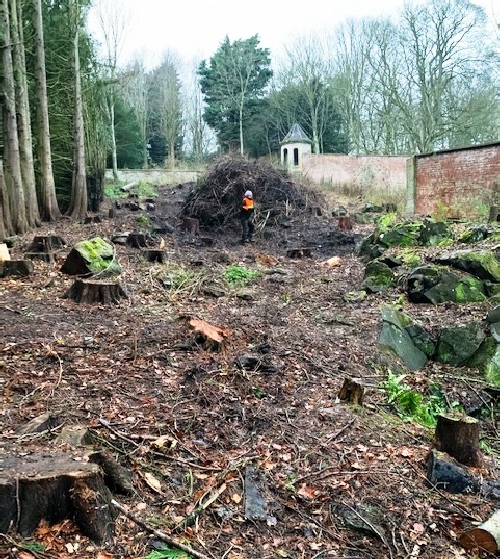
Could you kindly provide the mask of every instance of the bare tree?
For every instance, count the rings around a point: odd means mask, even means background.
[[[106,62],[106,77],[108,84],[108,111],[110,122],[111,152],[112,158],[112,168],[114,180],[118,181],[117,162],[117,152],[115,126],[115,106],[117,90],[119,83],[117,79],[118,60],[125,40],[130,19],[130,14],[125,10],[123,2],[117,2],[114,0],[101,0],[95,5],[96,15],[104,41],[104,54]]]
[[[332,75],[330,58],[327,54],[325,40],[318,35],[305,37],[298,37],[286,50],[289,60],[289,74],[294,82],[300,86],[307,101],[308,117],[312,132],[313,153],[320,154],[320,132],[322,125],[322,113],[324,112],[329,99],[328,90]]]
[[[38,130],[38,153],[40,174],[39,179],[39,193],[38,200],[42,219],[46,221],[53,221],[59,219],[61,215],[56,196],[54,176],[52,166],[52,162],[48,108],[46,72],[45,65],[45,52],[43,26],[41,0],[33,0],[36,66],[35,71]]]

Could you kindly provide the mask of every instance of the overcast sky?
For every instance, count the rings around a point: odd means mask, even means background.
[[[244,2],[236,0],[94,0],[94,4],[111,1],[128,15],[126,37],[120,58],[121,65],[138,56],[149,59],[151,66],[157,64],[163,53],[168,50],[174,51],[185,61],[207,59],[214,54],[226,35],[233,41],[259,35],[261,47],[271,48],[271,57],[277,56],[285,44],[301,34],[331,30],[346,19],[373,16],[396,16],[403,5],[403,0],[292,0],[248,0]],[[492,23],[500,22],[500,0],[475,0],[475,3],[483,7]],[[98,40],[100,32],[91,12],[89,16],[89,29]]]

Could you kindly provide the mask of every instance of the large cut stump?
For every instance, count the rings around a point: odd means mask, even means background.
[[[98,544],[113,541],[116,512],[111,503],[112,496],[105,485],[101,468],[97,464],[75,461],[72,457],[64,455],[31,455],[23,458],[11,457],[0,460],[0,533],[6,533],[12,529],[24,536],[31,535],[43,518],[50,524],[56,524],[66,519],[71,519],[78,525],[82,533]]]
[[[483,462],[482,454],[479,448],[479,443],[480,425],[478,420],[469,416],[462,415],[440,414],[437,419],[434,444],[436,449],[449,454],[462,464],[469,466],[480,467]]]
[[[93,303],[116,304],[123,298],[127,299],[128,296],[119,284],[108,280],[84,279],[77,279],[70,288],[63,296],[63,298],[69,298],[79,303]]]
[[[493,554],[500,552],[500,510],[496,510],[492,516],[486,521],[477,527],[475,527],[463,533],[459,539],[460,543],[465,549],[473,551],[478,550],[491,552]]]
[[[49,253],[57,250],[61,248],[66,244],[64,240],[60,236],[52,235],[45,236],[35,236],[27,252],[36,253]]]

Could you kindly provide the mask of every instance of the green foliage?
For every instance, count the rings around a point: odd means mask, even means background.
[[[397,253],[397,258],[401,260],[405,265],[411,268],[419,265],[421,261],[421,258],[419,253],[415,251],[415,249],[410,248],[406,247]]]
[[[201,88],[205,103],[204,121],[216,131],[220,146],[233,147],[239,146],[239,128],[241,123],[246,128],[247,124],[258,114],[266,88],[272,75],[269,49],[259,48],[259,40],[257,34],[248,39],[231,42],[227,36],[216,52],[210,59],[209,63],[202,61],[198,69]]]
[[[106,184],[104,188],[104,196],[113,200],[118,199],[124,199],[128,197],[128,193],[121,190],[121,188],[126,184],[123,180],[118,182],[114,182]]]
[[[241,286],[246,285],[259,274],[254,270],[250,270],[244,266],[236,265],[230,265],[224,272],[224,278],[227,283]]]
[[[153,199],[158,197],[158,189],[156,186],[149,183],[144,180],[140,180],[137,187],[137,193],[140,199],[153,198]]]
[[[401,375],[397,376],[389,370],[387,380],[381,383],[388,397],[388,403],[394,406],[399,416],[404,420],[413,421],[426,427],[433,428],[436,424],[436,416],[445,410],[445,404],[442,397],[435,395],[426,396],[415,391],[411,390],[410,386],[403,382],[405,375]]]
[[[144,559],[191,559],[191,556],[185,552],[181,550],[170,548],[166,545],[161,547],[158,549],[153,551],[147,555]]]
[[[115,131],[117,158],[117,162],[118,168],[141,168],[143,164],[143,152],[144,148],[139,125],[135,111],[131,107],[127,106],[122,98],[117,97],[115,101]],[[108,159],[108,167],[112,166],[110,152]]]
[[[397,213],[388,213],[383,215],[378,219],[377,224],[379,234],[382,234],[388,231],[396,225],[399,221],[399,217]]]
[[[139,227],[143,229],[147,229],[149,226],[150,222],[148,216],[143,214],[143,215],[138,216],[136,219],[136,221]]]

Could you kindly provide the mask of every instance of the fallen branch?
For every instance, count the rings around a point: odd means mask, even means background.
[[[144,523],[144,522],[131,513],[122,505],[112,498],[111,502],[122,514],[131,520],[143,529],[152,534],[162,541],[172,546],[177,549],[181,550],[198,559],[210,559],[209,556],[197,551],[189,546],[176,541],[168,536],[167,534],[159,530],[153,528]]]

